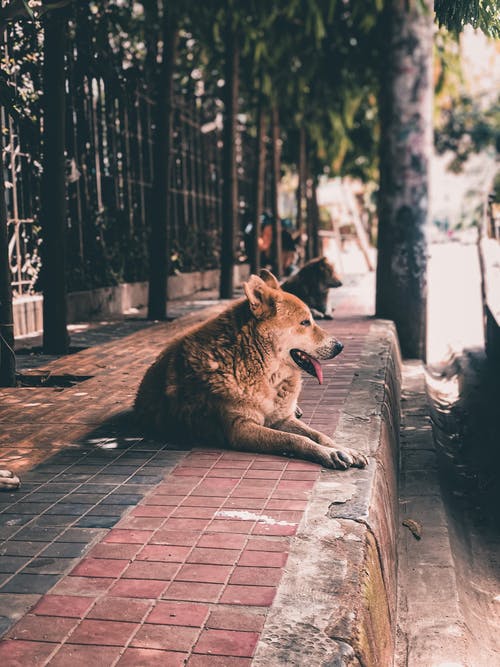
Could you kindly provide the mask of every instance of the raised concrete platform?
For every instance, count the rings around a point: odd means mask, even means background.
[[[134,283],[122,283],[118,285],[68,293],[67,298],[67,317],[69,323],[73,323],[117,317],[132,313],[146,313],[148,298],[148,282],[136,282]],[[176,301],[189,298],[202,291],[213,291],[218,289],[220,278],[220,270],[213,269],[169,276],[166,297],[168,301]],[[13,302],[14,333],[15,337],[28,336],[43,331],[43,296],[39,294],[17,297]],[[238,285],[249,277],[249,264],[239,264],[234,267],[234,284]]]
[[[287,567],[275,603],[270,611],[253,665],[392,665],[396,611],[396,583],[397,487],[400,375],[400,358],[393,326],[387,322],[373,321],[367,331],[358,365],[334,437],[338,444],[360,449],[370,457],[370,466],[363,471],[351,470],[341,475],[323,470],[314,488],[299,530],[293,543]]]
[[[325,368],[325,382],[321,387],[307,378],[300,402],[309,423],[333,436],[339,444],[361,449],[371,457],[368,469],[343,472],[323,470],[315,464],[283,458],[215,450],[177,451],[169,443],[145,441],[117,414],[131,405],[141,374],[162,347],[166,336],[207,313],[195,313],[173,324],[157,324],[47,364],[49,373],[93,376],[67,389],[25,388],[0,390],[0,465],[23,471],[22,491],[0,496],[0,606],[5,640],[0,643],[0,656],[8,665],[88,665],[91,660],[101,665],[287,665],[391,665],[395,636],[397,481],[400,375],[399,351],[392,324],[369,318],[372,293],[369,276],[337,296],[336,319],[325,324],[346,344],[343,354]]]

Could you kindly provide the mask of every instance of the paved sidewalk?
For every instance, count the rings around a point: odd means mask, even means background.
[[[286,579],[294,569],[286,565],[311,504],[325,480],[346,498],[332,502],[343,504],[364,481],[374,488],[378,464],[367,471],[327,472],[315,464],[279,457],[206,449],[179,452],[169,443],[148,441],[135,432],[122,412],[130,408],[141,375],[163,347],[167,335],[208,315],[200,310],[177,322],[152,325],[49,363],[37,371],[48,378],[72,375],[75,384],[66,388],[45,386],[0,390],[0,466],[20,471],[23,482],[20,492],[0,495],[0,630],[5,634],[0,646],[0,658],[5,665],[121,665],[243,666],[254,664],[304,664],[300,657],[277,662],[265,657],[274,640],[264,630],[271,608],[274,614]],[[343,341],[346,350],[334,361],[325,365],[325,383],[320,386],[307,377],[300,403],[305,421],[336,438],[338,422],[370,423],[374,419],[345,412],[359,373],[373,346],[372,280],[366,277],[338,298],[334,320],[323,325]],[[364,542],[366,525],[346,510],[344,516],[332,511],[333,525],[351,525],[345,544]],[[385,385],[384,351],[375,351],[382,371],[365,370],[364,382]],[[368,517],[361,500],[356,499],[356,511]],[[223,307],[219,303],[210,309],[211,314]],[[360,551],[360,568],[366,568]],[[367,444],[363,452],[374,454]]]
[[[439,478],[438,454],[433,436],[424,366],[420,361],[406,361],[403,365],[403,393],[401,447],[401,479],[399,543],[399,565],[398,590],[399,606],[397,654],[396,664],[405,667],[426,667],[430,664],[443,665],[470,665],[476,667],[493,665],[495,661],[483,663],[468,658],[468,629],[462,614],[458,592],[455,559],[458,555],[451,547],[449,524]],[[419,540],[402,522],[409,519],[417,522]]]

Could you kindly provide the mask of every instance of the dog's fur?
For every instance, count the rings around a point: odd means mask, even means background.
[[[366,465],[366,457],[352,450],[339,449],[329,437],[303,424],[294,414],[301,385],[301,370],[291,357],[290,349],[301,350],[315,359],[331,359],[342,350],[342,345],[314,322],[308,307],[297,297],[282,291],[276,278],[271,273],[267,283],[257,276],[252,276],[244,286],[246,296],[218,316],[173,339],[146,373],[140,385],[135,402],[135,411],[140,423],[173,440],[273,454],[285,454],[316,461],[327,467],[342,468]]]
[[[341,286],[342,282],[333,265],[326,257],[317,257],[306,263],[300,270],[285,281],[281,286],[283,290],[296,296],[306,303],[310,308],[313,314],[316,319],[331,319],[332,315],[328,310],[328,294],[330,288],[336,288]]]

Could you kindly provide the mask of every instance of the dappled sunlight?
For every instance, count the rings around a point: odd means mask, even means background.
[[[109,439],[99,440],[99,441],[95,443],[95,446],[100,449],[109,450],[116,449],[119,447],[119,443],[116,439],[112,438],[107,438]]]
[[[438,402],[440,406],[452,406],[459,398],[460,394],[459,377],[457,372],[453,372],[451,375],[438,373],[438,374],[427,371],[426,376],[426,383],[429,391],[434,401]]]

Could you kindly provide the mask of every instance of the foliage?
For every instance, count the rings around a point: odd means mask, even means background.
[[[453,173],[461,172],[470,155],[486,151],[498,154],[500,147],[500,95],[495,96],[494,91],[478,92],[471,88],[461,64],[460,51],[460,42],[457,35],[444,28],[440,28],[434,40],[435,50],[435,119],[434,145],[438,154],[449,153],[451,157],[448,167]]]
[[[449,166],[451,171],[459,172],[471,154],[480,152],[491,148],[498,154],[500,150],[500,94],[495,103],[485,109],[480,99],[476,99],[464,94],[455,100],[452,107],[442,109],[439,125],[435,132],[435,145],[438,153],[453,152],[453,158]]]
[[[500,38],[500,6],[496,0],[435,0],[435,12],[437,21],[440,26],[444,26],[455,33],[460,33],[466,25],[470,25],[475,28],[479,29],[487,35],[494,38]]]
[[[458,96],[464,85],[464,79],[462,69],[460,53],[460,44],[457,36],[453,34],[446,28],[442,27],[438,29],[434,38],[434,80],[435,106],[436,110],[443,107],[448,107],[452,104],[452,100]]]

